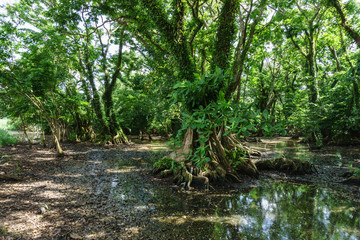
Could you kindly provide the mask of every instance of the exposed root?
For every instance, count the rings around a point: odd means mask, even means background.
[[[292,159],[294,160],[286,159],[283,155],[282,157],[273,159],[262,159],[255,162],[256,167],[260,170],[272,170],[279,171],[291,174],[299,175],[312,173],[317,172],[317,171],[314,165],[306,161],[302,161],[297,159]]]
[[[199,166],[197,162],[192,162],[189,157],[194,148],[198,147],[194,138],[194,131],[189,128],[185,134],[182,147],[156,163],[154,166],[154,173],[161,173],[162,176],[168,176],[172,174],[175,180],[183,189],[190,190],[192,189],[192,182],[195,186],[199,186],[209,190],[210,182],[226,182],[241,181],[241,175],[246,175],[252,177],[258,177],[259,175],[257,168],[250,159],[252,155],[259,155],[259,152],[256,152],[242,145],[235,135],[229,135],[220,137],[214,130],[214,133],[209,135],[208,145],[209,149],[206,154],[210,161],[205,162]]]
[[[162,171],[161,171],[160,175],[163,177],[171,176],[173,174],[173,170],[171,169],[166,169]]]
[[[238,174],[244,174],[248,176],[254,177],[258,177],[259,176],[259,172],[257,168],[254,163],[250,160],[251,156],[260,156],[261,154],[260,152],[251,150],[251,149],[241,144],[241,142],[233,135],[229,135],[231,136],[224,136],[222,139],[223,144],[224,142],[224,146],[228,151],[227,159],[231,159],[233,164],[233,168],[235,169]]]
[[[117,135],[113,137],[112,142],[115,144],[123,143],[124,144],[129,144],[128,138],[127,138],[122,129],[120,129],[117,134]]]

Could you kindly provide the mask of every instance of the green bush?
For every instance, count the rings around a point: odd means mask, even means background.
[[[164,157],[155,162],[153,165],[154,168],[161,171],[167,169],[172,169],[174,170],[180,167],[180,164],[172,159],[167,157]]]
[[[15,144],[18,142],[18,139],[15,137],[9,134],[6,130],[0,129],[0,146]]]
[[[353,171],[353,175],[356,176],[360,176],[360,168],[355,168]]]

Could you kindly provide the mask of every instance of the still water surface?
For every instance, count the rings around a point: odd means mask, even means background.
[[[349,199],[335,190],[310,184],[306,185],[275,181],[261,182],[255,186],[240,190],[230,191],[218,191],[207,193],[181,193],[174,190],[154,189],[144,188],[141,184],[137,187],[129,180],[129,186],[124,185],[114,191],[116,197],[120,202],[126,198],[126,192],[132,191],[143,195],[144,201],[135,206],[133,210],[149,212],[151,219],[142,231],[142,236],[151,236],[157,239],[305,239],[360,239],[360,202],[353,199]],[[279,139],[271,139],[261,143],[255,143],[251,145],[271,156],[284,155],[288,157],[295,157],[317,163],[323,161],[334,166],[353,164],[359,153],[358,149],[343,148],[329,149],[315,152],[309,151],[307,146],[294,141]]]
[[[159,229],[168,227],[172,228],[172,233],[180,237],[186,232],[190,238],[195,239],[355,239],[360,239],[360,205],[325,189],[320,189],[314,186],[299,185],[279,182],[265,184],[246,191],[218,194],[185,196],[167,195],[157,195],[158,201],[155,205],[154,215],[152,225]]]

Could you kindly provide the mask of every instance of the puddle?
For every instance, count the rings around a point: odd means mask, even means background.
[[[256,143],[247,143],[247,145],[253,148],[262,152],[264,157],[279,157],[283,155],[287,158],[292,159],[296,158],[304,161],[308,161],[314,164],[324,164],[333,166],[337,166],[360,167],[360,148],[351,146],[346,147],[340,146],[326,146],[318,150],[311,150],[307,144],[300,143],[299,140],[293,140],[289,138],[283,137],[278,138],[264,139],[260,142]]]
[[[346,195],[331,188],[320,187],[315,185],[304,185],[280,182],[261,182],[255,187],[234,191],[196,192],[179,192],[175,189],[171,189],[144,182],[129,172],[123,171],[112,184],[113,200],[121,206],[125,206],[133,214],[141,216],[141,223],[136,223],[139,239],[299,239],[360,239],[360,202],[345,197]],[[332,165],[353,163],[360,153],[354,149],[348,153],[350,148],[328,148],[318,151],[310,151],[308,147],[295,141],[284,141],[284,139],[273,139],[258,143],[250,144],[263,152],[267,152],[268,156],[284,155],[289,158],[295,157],[317,163],[327,162]],[[125,159],[131,158],[136,162],[139,157],[146,161],[145,153],[120,153],[122,160],[116,166],[124,170],[132,166],[138,169],[142,165],[129,162]],[[160,157],[154,152],[147,157]]]
[[[165,236],[177,237],[188,236],[183,239],[355,239],[360,239],[360,204],[354,202],[328,190],[310,186],[276,182],[278,183],[266,184],[246,191],[227,193],[198,194],[162,192],[156,192],[153,197],[154,204],[151,221],[145,230],[146,236],[154,234],[161,239],[166,239]]]

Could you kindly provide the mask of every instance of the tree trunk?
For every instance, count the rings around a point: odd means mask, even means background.
[[[216,132],[216,128],[212,130],[213,132],[206,136],[205,150],[199,157],[196,154],[200,147],[199,138],[202,137],[199,133],[189,127],[183,139],[182,147],[172,153],[162,160],[171,159],[171,167],[165,164],[158,168],[155,172],[162,171],[163,175],[173,174],[175,179],[189,189],[191,188],[191,184],[194,180],[202,182],[206,185],[211,181],[218,182],[218,181],[235,180],[240,181],[240,176],[243,174],[251,176],[257,176],[258,172],[255,166],[250,160],[249,152],[237,140],[235,136],[222,136],[225,131]],[[167,45],[179,71],[178,78],[181,81],[187,81],[193,83],[197,80],[196,75],[197,71],[194,59],[191,54],[191,41],[186,34],[184,22],[188,16],[185,15],[184,6],[185,1],[172,1],[174,10],[171,14],[164,11],[158,0],[141,0],[158,31],[161,35]],[[225,72],[230,65],[229,61],[231,58],[232,41],[235,35],[237,6],[239,4],[237,0],[224,0],[219,15],[219,22],[213,48],[213,53],[212,62],[210,62],[210,73],[214,72],[217,68],[221,68]],[[202,99],[195,103],[190,99],[185,96],[184,105],[189,114],[194,113],[200,106],[204,107],[208,104],[218,101],[219,92],[224,92],[227,99],[230,98],[239,85],[247,52],[249,49],[255,33],[256,26],[262,18],[262,14],[265,8],[266,0],[261,0],[260,15],[254,21],[251,27],[250,33],[246,42],[240,44],[235,58],[237,60],[233,66],[234,75],[232,79],[226,79],[219,83],[214,87],[208,90],[206,99]],[[202,68],[204,67],[205,53],[202,56]]]
[[[117,123],[115,114],[113,108],[113,104],[112,95],[113,89],[111,89],[108,87],[106,87],[104,93],[103,97],[105,113],[108,123],[111,136],[115,136],[119,127]]]
[[[23,119],[22,114],[20,114],[20,118],[23,126],[23,131],[26,138],[28,142],[30,150],[32,147],[32,142],[28,135],[26,130],[26,126]]]
[[[124,24],[120,32],[119,40],[120,40],[118,51],[117,61],[114,68],[112,76],[109,75],[107,60],[107,56],[109,45],[104,45],[102,41],[100,33],[99,34],[99,40],[102,47],[101,50],[102,58],[102,65],[105,76],[104,81],[104,86],[105,90],[103,95],[103,99],[105,114],[108,125],[109,130],[114,142],[114,137],[117,136],[119,128],[116,118],[113,105],[113,92],[116,86],[117,79],[120,75],[120,72],[122,64],[122,53],[124,41],[124,35],[127,24]],[[123,138],[122,142],[127,142],[127,138]]]
[[[353,83],[353,87],[354,99],[355,106],[358,111],[360,108],[360,102],[359,98],[360,100],[359,91],[359,86],[356,79],[355,79]]]
[[[110,135],[110,131],[109,128],[104,119],[100,101],[100,97],[97,90],[95,83],[93,68],[92,66],[93,64],[90,60],[90,52],[89,48],[90,36],[88,32],[88,28],[86,28],[87,34],[85,45],[85,55],[84,53],[85,61],[84,66],[82,66],[86,72],[87,78],[89,82],[91,89],[92,93],[92,97],[91,102],[96,115],[99,122],[99,124],[102,129],[102,134],[106,135]]]
[[[227,181],[231,182],[236,181],[240,182],[243,176],[258,177],[259,173],[255,165],[250,159],[252,155],[259,155],[259,152],[252,152],[246,147],[242,145],[235,135],[219,136],[215,131],[211,134],[207,143],[211,149],[207,152],[207,156],[211,159],[201,167],[196,166],[196,163],[190,160],[189,156],[196,147],[195,144],[196,142],[194,130],[188,128],[183,141],[182,147],[176,151],[173,152],[167,157],[178,163],[182,168],[170,169],[163,169],[162,171],[167,174],[170,170],[174,172],[174,178],[189,189],[191,189],[191,183],[196,177],[196,180],[207,184],[211,182],[218,183]]]
[[[46,147],[46,143],[45,132],[43,121],[41,116],[40,114],[41,127],[42,135],[42,139],[43,147],[45,148]]]
[[[102,128],[102,134],[109,134],[110,131],[107,124],[105,123],[103,115],[101,106],[100,99],[97,89],[95,85],[94,78],[91,67],[89,63],[87,63],[88,79],[92,90],[92,94],[93,96],[92,101],[91,101],[96,115],[99,122],[99,124]]]
[[[50,126],[53,136],[54,144],[57,151],[57,156],[63,156],[64,154],[60,141],[61,134],[61,130],[59,125],[55,119],[51,119],[49,122]]]

